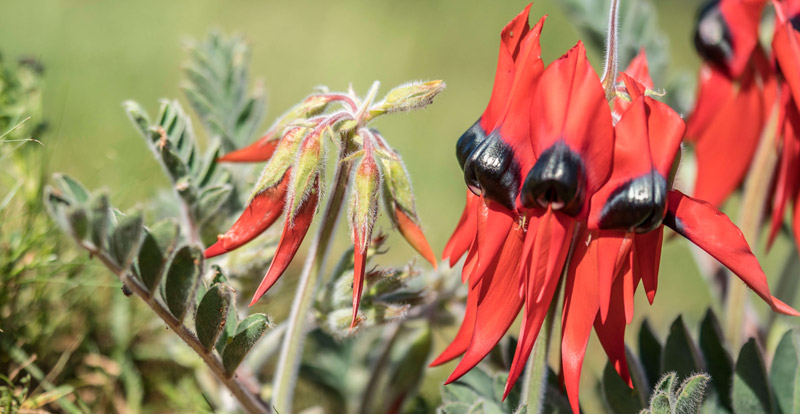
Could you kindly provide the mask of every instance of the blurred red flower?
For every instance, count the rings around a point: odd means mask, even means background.
[[[522,326],[505,392],[509,392],[525,366],[565,269],[565,295],[562,319],[561,355],[564,381],[573,410],[577,412],[580,371],[592,326],[621,377],[630,383],[624,351],[624,331],[633,314],[633,295],[641,280],[650,302],[655,296],[663,230],[665,224],[719,259],[778,312],[797,315],[796,311],[771,296],[764,273],[737,227],[713,206],[671,190],[671,172],[685,129],[682,119],[670,107],[649,97],[645,85],[652,85],[642,53],[621,76],[613,117],[601,81],[592,69],[581,43],[545,68],[539,56],[539,41],[543,20],[528,30],[529,6],[501,31],[500,57],[490,102],[480,119],[458,141],[457,152],[469,190],[465,210],[443,254],[453,264],[466,255],[461,278],[469,287],[465,317],[455,339],[431,365],[438,365],[463,355],[448,383],[468,372],[496,345],[522,310]]]

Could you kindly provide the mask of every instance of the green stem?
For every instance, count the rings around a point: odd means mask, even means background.
[[[777,162],[777,155],[774,144],[778,126],[778,110],[773,110],[760,139],[760,142],[746,178],[738,223],[741,230],[752,251],[757,244],[763,216],[773,171]],[[748,289],[745,284],[731,279],[729,284],[725,313],[726,317],[726,339],[731,346],[731,350],[737,350],[741,345],[746,321],[747,297]],[[731,278],[735,276],[730,274]]]
[[[316,236],[310,246],[287,323],[287,330],[284,336],[273,386],[272,404],[277,413],[292,413],[292,401],[297,375],[299,370],[309,314],[312,308],[314,295],[328,252],[330,243],[341,208],[351,169],[353,163],[342,160],[348,155],[346,150],[342,150],[336,168],[331,194],[321,219],[321,223]]]
[[[610,5],[608,27],[606,42],[606,54],[605,65],[601,82],[604,88],[607,99],[612,100],[615,96],[615,85],[617,73],[618,59],[618,24],[619,6],[620,0],[612,0]]]
[[[554,316],[558,294],[556,293],[543,323],[542,328],[535,342],[531,358],[528,363],[523,384],[523,392],[521,403],[527,406],[527,414],[540,414],[544,404],[547,375],[547,353],[551,339],[554,322]]]
[[[155,297],[149,291],[143,284],[136,279],[130,277],[126,269],[121,268],[104,252],[84,243],[79,243],[117,276],[121,282],[144,301],[156,315],[160,317],[169,328],[191,348],[197,353],[221,383],[227,387],[247,412],[261,414],[270,412],[269,408],[254,391],[249,389],[235,376],[226,371],[220,358],[212,351],[207,350],[194,333],[177,318]]]

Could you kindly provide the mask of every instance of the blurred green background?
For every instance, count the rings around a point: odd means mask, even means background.
[[[322,83],[337,91],[350,85],[363,94],[374,79],[382,81],[382,91],[409,80],[444,79],[449,88],[425,111],[383,118],[376,125],[404,158],[415,185],[419,214],[434,250],[440,253],[462,210],[465,189],[454,153],[455,140],[479,116],[487,102],[493,80],[500,29],[528,3],[521,1],[408,0],[404,1],[207,1],[3,0],[0,16],[0,50],[8,57],[31,55],[46,65],[44,111],[51,128],[44,146],[50,157],[50,170],[69,173],[91,188],[109,187],[113,203],[125,209],[154,194],[168,184],[156,163],[127,120],[120,103],[132,98],[154,112],[159,98],[184,98],[179,89],[185,57],[184,40],[203,37],[210,28],[246,35],[252,46],[252,77],[262,80],[268,96],[268,123]],[[699,274],[685,242],[675,239],[665,246],[658,296],[652,308],[640,296],[636,322],[647,315],[661,334],[680,312],[695,327],[713,295]],[[699,64],[690,40],[697,0],[656,1],[659,22],[670,38],[670,77],[682,70],[693,74]],[[536,1],[532,16],[549,15],[542,37],[542,54],[546,63],[557,58],[576,42],[580,35],[553,1]],[[590,346],[584,384],[599,375],[606,358],[594,339]],[[783,239],[765,259],[765,269],[774,277],[791,248]],[[391,254],[384,259],[399,264],[412,255],[412,250],[394,235]],[[437,369],[423,392],[438,395],[438,385],[449,372],[450,365]],[[601,50],[589,50],[591,61],[600,68]],[[454,332],[436,333],[439,348]],[[347,236],[340,230],[340,247],[348,242]],[[286,311],[267,308],[262,310],[278,315]]]

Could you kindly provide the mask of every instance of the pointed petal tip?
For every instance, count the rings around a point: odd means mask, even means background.
[[[772,309],[776,312],[787,315],[792,316],[800,316],[800,312],[799,312],[787,304],[777,298],[773,296],[772,299]]]
[[[210,258],[218,256],[228,252],[228,250],[224,248],[221,240],[218,241],[206,249],[204,253],[205,258]]]

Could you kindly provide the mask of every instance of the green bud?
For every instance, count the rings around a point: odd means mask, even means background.
[[[283,178],[286,172],[292,165],[303,138],[307,131],[307,128],[298,127],[290,129],[281,139],[273,155],[265,167],[255,187],[252,197],[278,184]]]
[[[386,96],[382,102],[378,104],[373,112],[383,113],[404,112],[423,108],[431,103],[436,95],[443,91],[446,86],[444,82],[439,80],[421,83],[419,82],[414,82],[399,86],[391,90]]]
[[[352,198],[350,215],[352,228],[359,235],[359,239],[365,245],[369,243],[368,239],[371,234],[371,230],[376,218],[377,212],[377,205],[382,178],[371,149],[365,149],[365,154],[358,166],[355,172],[354,183],[355,187]]]
[[[289,211],[289,217],[292,219],[309,192],[312,191],[316,178],[322,174],[324,167],[324,142],[321,131],[316,131],[307,135],[300,147],[297,160],[293,168],[293,174],[290,186],[291,192],[294,196],[289,198],[293,201]]]
[[[398,155],[392,153],[393,157],[380,157],[382,171],[384,179],[384,196],[386,199],[386,206],[389,211],[390,216],[394,217],[394,209],[391,204],[395,204],[412,217],[416,217],[414,198],[409,176],[402,161]]]

